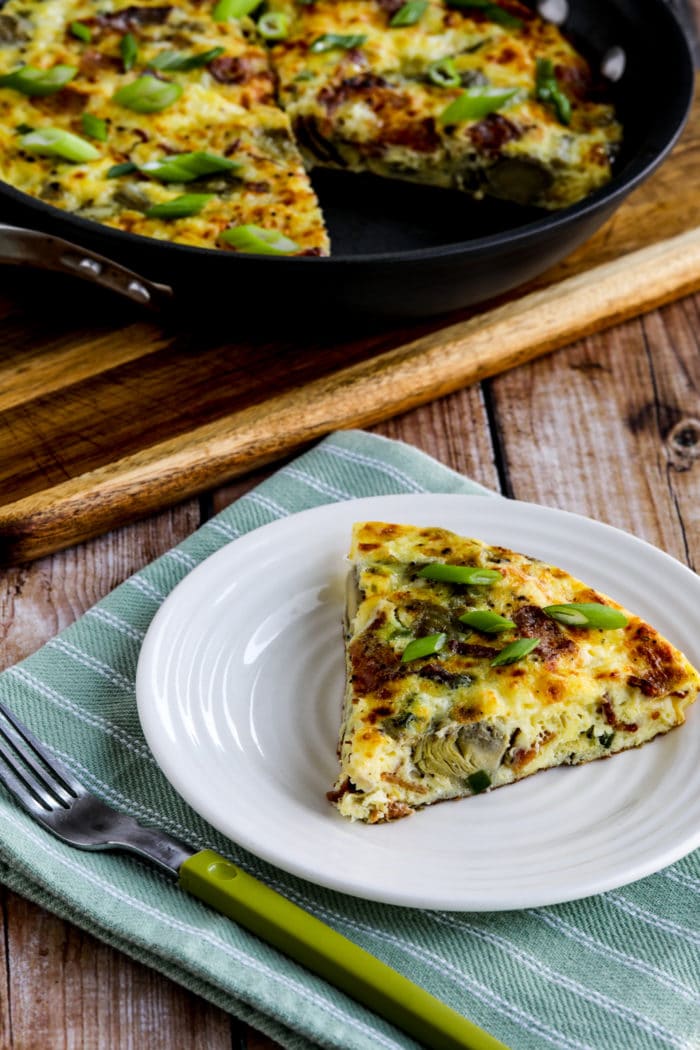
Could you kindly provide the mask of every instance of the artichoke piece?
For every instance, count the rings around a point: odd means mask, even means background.
[[[413,753],[413,761],[418,770],[427,775],[439,775],[462,783],[479,770],[495,771],[499,765],[507,748],[508,738],[500,728],[489,723],[479,722],[473,724],[450,728],[444,732],[423,737],[418,742]]]
[[[553,182],[552,172],[534,160],[516,158],[502,158],[486,172],[489,191],[492,195],[523,205],[535,205]]]

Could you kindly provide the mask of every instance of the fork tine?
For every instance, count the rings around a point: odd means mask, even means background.
[[[8,747],[0,739],[0,781],[15,798],[34,816],[45,817],[56,808],[57,803],[48,793],[27,771],[19,766]]]
[[[10,710],[5,704],[0,703],[0,712],[11,728],[11,730],[0,721],[0,732],[22,761],[32,772],[39,782],[64,806],[70,805],[74,799],[84,794],[85,789],[62,763],[53,756],[48,750]],[[8,762],[8,755],[3,752],[3,756]],[[20,770],[19,776],[24,776]]]

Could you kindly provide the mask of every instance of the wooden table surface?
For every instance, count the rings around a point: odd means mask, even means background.
[[[697,570],[700,559],[700,294],[571,345],[560,351],[372,428],[375,432],[406,441],[504,495],[585,514],[637,534]],[[159,975],[4,889],[0,889],[3,952],[0,956],[0,1046],[5,1050],[173,1050],[271,1050],[277,1045]],[[0,579],[0,668],[26,657],[129,575],[196,529],[202,522],[262,479],[259,473],[144,521],[28,565],[5,570]]]

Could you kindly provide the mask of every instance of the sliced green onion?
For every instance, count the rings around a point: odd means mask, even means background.
[[[479,770],[467,777],[467,783],[472,793],[477,794],[487,790],[492,784],[491,778],[485,770]]]
[[[511,620],[498,614],[488,610],[476,610],[466,613],[459,617],[459,621],[484,633],[498,633],[502,631],[514,628],[517,625]]]
[[[192,152],[172,155],[159,160],[150,161],[141,166],[139,170],[144,174],[158,181],[165,182],[189,182],[206,175],[236,170],[241,167],[240,163],[219,155],[209,153],[205,151]]]
[[[216,58],[224,54],[225,49],[221,47],[217,47],[190,56],[186,53],[169,50],[162,51],[147,63],[150,67],[165,71],[187,71],[207,65]]]
[[[20,144],[23,149],[39,155],[57,157],[75,163],[81,163],[95,160],[100,157],[100,152],[91,144],[77,135],[59,128],[51,127],[45,127],[28,133],[21,137]]]
[[[422,567],[416,574],[420,577],[442,582],[486,586],[502,579],[502,575],[499,571],[478,566],[467,566],[439,563],[432,563]]]
[[[217,22],[222,22],[227,21],[232,18],[241,18],[249,14],[257,8],[260,4],[262,0],[218,0],[212,12],[212,19]]]
[[[522,20],[506,11],[492,0],[448,0],[448,6],[463,9],[480,9],[488,19],[499,24],[513,28],[521,28],[523,24]]]
[[[446,125],[458,123],[469,120],[478,120],[500,109],[518,93],[518,88],[507,89],[487,86],[483,87],[473,87],[466,90],[445,109],[440,116],[441,122]]]
[[[289,20],[287,16],[280,12],[267,12],[258,20],[257,25],[258,31],[263,38],[267,40],[281,40],[287,37],[289,29]]]
[[[120,52],[124,71],[129,72],[134,66],[138,57],[138,46],[135,36],[131,33],[127,33],[122,38],[120,42]]]
[[[490,661],[490,666],[503,666],[511,664],[518,661],[533,651],[540,642],[540,638],[522,638],[514,641],[507,646],[497,654],[497,656]]]
[[[430,81],[437,86],[445,88],[460,86],[461,81],[453,58],[447,57],[434,62],[428,67],[427,74]]]
[[[569,125],[571,118],[571,104],[569,99],[559,86],[553,64],[550,59],[537,59],[536,70],[535,95],[540,101],[552,104],[560,124]]]
[[[122,162],[110,167],[106,173],[106,178],[115,178],[123,175],[132,173],[138,170],[136,165],[132,162]]]
[[[108,137],[108,127],[105,120],[87,112],[82,114],[82,124],[83,130],[89,137],[99,141],[106,142]]]
[[[567,626],[582,627],[589,627],[605,629],[618,629],[627,625],[628,619],[622,612],[600,603],[569,603],[544,607],[543,611],[551,618]]]
[[[223,231],[220,235],[220,240],[241,252],[256,254],[281,255],[290,255],[299,251],[299,245],[276,230],[272,230],[252,224],[231,227]]]
[[[404,663],[423,657],[435,654],[443,648],[447,637],[445,633],[437,633],[427,636],[414,639],[408,643],[402,653],[401,662]]]
[[[206,204],[212,198],[213,194],[183,194],[169,201],[156,204],[145,210],[146,217],[160,219],[174,219],[183,218],[198,214]]]
[[[29,96],[45,96],[58,92],[64,87],[76,76],[78,68],[67,65],[56,65],[49,69],[42,69],[28,65],[25,65],[10,73],[0,76],[0,87],[9,87]]]
[[[142,75],[132,82],[117,90],[113,96],[113,100],[125,108],[140,113],[149,113],[162,111],[178,100],[183,92],[182,86],[172,82],[163,81],[149,75]]]
[[[90,42],[92,38],[92,33],[90,28],[84,23],[77,21],[73,21],[70,25],[70,33],[76,38],[86,43]]]
[[[353,48],[362,46],[367,40],[367,34],[350,34],[346,35],[330,33],[326,33],[316,38],[310,45],[309,50],[312,53],[321,53],[336,49],[341,49],[348,50]]]
[[[414,25],[420,21],[428,6],[428,0],[407,0],[399,10],[394,14],[389,23],[390,27],[404,27]]]

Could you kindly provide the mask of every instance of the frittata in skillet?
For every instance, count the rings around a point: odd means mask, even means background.
[[[437,528],[369,522],[355,525],[352,541],[346,628],[347,687],[339,743],[340,775],[329,797],[345,817],[373,823],[397,819],[435,802],[474,794],[519,780],[545,768],[585,763],[640,745],[684,722],[684,711],[697,698],[700,676],[684,656],[641,619],[562,570],[526,556]]]
[[[523,204],[555,209],[575,203],[608,181],[621,130],[611,106],[597,99],[589,66],[560,31],[517,0],[311,0],[268,0],[270,10],[278,20],[282,38],[273,43],[271,54],[279,81],[280,101],[291,117],[298,141],[309,163],[464,190],[478,197],[486,194]]]
[[[329,247],[323,219],[291,133],[289,119],[276,103],[274,77],[250,19],[215,20],[216,9],[193,0],[128,2],[120,0],[9,0],[0,15],[0,177],[23,191],[69,212],[129,232],[201,247],[281,254],[327,254]]]

